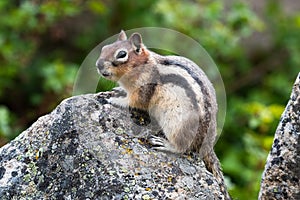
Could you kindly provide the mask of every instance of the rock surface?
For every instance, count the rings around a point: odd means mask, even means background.
[[[268,199],[286,199],[293,200],[291,199],[300,200],[300,73],[299,73],[296,81],[289,101],[284,112],[281,117],[281,119],[276,131],[271,151],[270,151],[262,178],[261,187],[259,198],[263,200]]]
[[[145,122],[143,117],[130,118],[133,116],[126,110],[114,107],[106,103],[105,97],[111,93],[100,93],[72,97],[63,101],[53,112],[38,119],[32,126],[22,133],[14,140],[0,149],[0,200],[22,199],[129,199],[224,199],[218,185],[212,174],[207,171],[202,161],[194,154],[178,155],[155,151],[151,147],[143,137],[152,130],[147,126],[138,126],[133,121]],[[139,139],[136,134],[140,135]]]

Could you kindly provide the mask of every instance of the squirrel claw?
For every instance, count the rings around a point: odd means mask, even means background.
[[[151,136],[149,139],[150,144],[155,145],[162,147],[166,146],[165,145],[165,139],[164,139],[160,137],[155,136]],[[159,147],[154,147],[155,149]]]

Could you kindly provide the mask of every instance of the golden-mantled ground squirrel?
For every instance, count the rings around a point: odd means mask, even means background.
[[[124,31],[121,31],[117,41],[102,48],[100,56],[96,62],[97,70],[101,75],[110,80],[117,81],[126,92],[124,96],[111,97],[109,101],[113,104],[125,107],[129,107],[146,111],[157,121],[163,132],[165,137],[151,136],[149,142],[155,145],[155,149],[177,153],[183,153],[189,150],[197,152],[202,156],[208,170],[212,172],[218,181],[226,199],[230,199],[225,184],[219,161],[213,149],[217,132],[216,122],[217,110],[216,94],[212,84],[202,70],[193,62],[186,58],[178,56],[162,56],[151,51],[146,48],[139,33],[133,33],[128,40]]]

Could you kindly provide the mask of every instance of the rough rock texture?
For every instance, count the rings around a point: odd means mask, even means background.
[[[291,199],[300,200],[300,72],[294,86],[290,99],[282,116],[278,127],[276,131],[271,151],[270,151],[262,178],[260,194],[259,195],[259,199],[286,199],[293,200]]]
[[[146,124],[148,119],[144,116],[136,116],[130,113],[125,109],[116,108],[106,103],[105,97],[111,93],[100,93],[73,97],[65,100],[51,113],[38,119],[33,125],[14,140],[0,149],[0,199],[97,199],[223,199],[218,185],[212,174],[207,171],[203,163],[195,154],[180,155],[182,156],[154,151],[145,139],[139,138],[133,134],[146,135],[151,131],[147,126],[141,127],[134,123]]]

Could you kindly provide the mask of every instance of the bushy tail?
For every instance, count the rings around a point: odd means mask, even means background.
[[[203,156],[203,160],[206,166],[207,170],[211,172],[213,174],[217,181],[220,187],[222,193],[223,193],[226,200],[231,200],[231,198],[227,190],[222,172],[221,170],[220,163],[213,149],[210,149],[212,150],[206,152]]]

